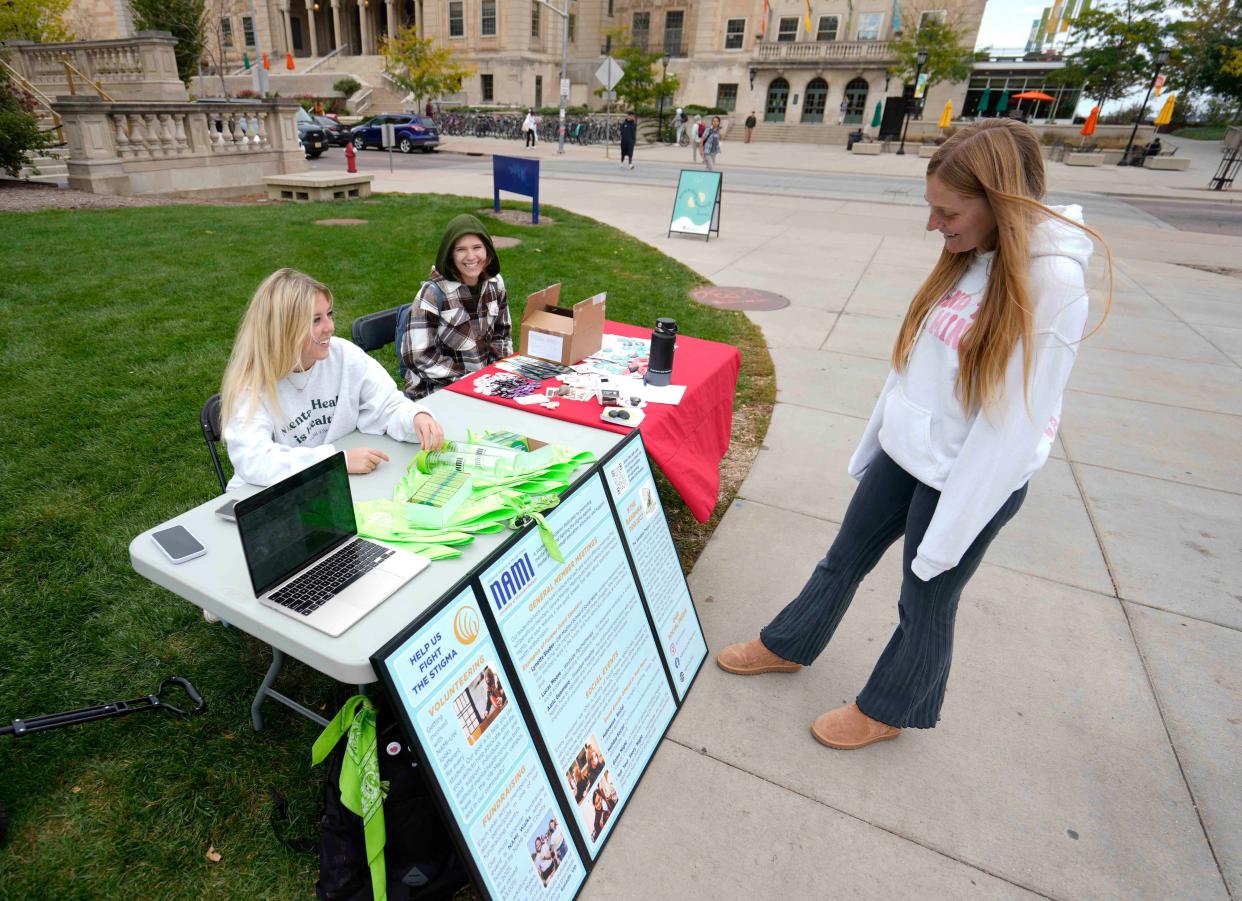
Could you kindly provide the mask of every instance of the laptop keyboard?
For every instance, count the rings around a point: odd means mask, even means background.
[[[353,542],[320,563],[270,596],[271,600],[305,616],[309,615],[345,588],[372,570],[395,552],[390,549],[362,539]]]

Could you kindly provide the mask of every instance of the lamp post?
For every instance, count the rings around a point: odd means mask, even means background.
[[[670,60],[669,54],[665,53],[661,60],[662,72],[660,94],[658,134],[660,143],[666,143],[664,128],[664,112],[666,97],[664,87],[666,82],[667,70]]]
[[[569,11],[570,0],[563,0],[564,8],[559,8],[544,0],[534,0],[562,17],[562,57],[560,77],[562,86],[568,77]],[[558,88],[559,102],[558,154],[564,154],[564,150],[567,124],[566,117],[567,94]]]
[[[903,112],[903,126],[901,140],[899,148],[896,152],[897,155],[905,155],[904,145],[908,128],[908,124],[910,112],[910,104],[906,102]],[[927,63],[928,53],[926,50],[919,50],[916,57],[915,92],[917,95],[919,79],[922,67]]]
[[[1170,50],[1162,47],[1155,56],[1155,68],[1152,79],[1143,103],[1139,110],[1122,158],[1117,165],[1126,165],[1130,163],[1130,158],[1135,137],[1152,92],[1161,69],[1168,60],[1170,55]]]

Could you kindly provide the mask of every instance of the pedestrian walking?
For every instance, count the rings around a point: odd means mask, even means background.
[[[675,134],[674,141],[680,144],[686,123],[686,119],[683,108],[677,107],[673,120]],[[661,136],[661,141],[663,140],[663,136]]]
[[[1089,315],[1085,276],[1096,233],[1084,225],[1080,206],[1045,206],[1045,170],[1038,138],[1031,128],[1006,118],[975,121],[950,137],[930,159],[927,172],[928,230],[942,233],[941,256],[908,308],[892,352],[893,367],[847,469],[859,482],[832,545],[799,594],[751,641],[726,647],[716,658],[721,669],[740,675],[796,671],[814,661],[827,646],[862,580],[893,542],[905,534],[897,626],[855,702],[817,717],[810,728],[815,738],[828,747],[847,750],[898,737],[903,728],[933,729],[939,718],[949,676],[957,602],[993,539],[1024,503],[1030,477],[1044,465],[1055,439],[1065,389]]]
[[[636,117],[634,112],[628,112],[621,126],[620,132],[621,166],[625,168],[628,157],[628,169],[634,169],[633,156],[637,136],[636,125]]]
[[[529,108],[522,124],[522,129],[525,139],[525,147],[529,148],[536,145],[537,124],[535,118],[533,108]]]
[[[690,125],[690,142],[692,149],[692,162],[698,162],[703,138],[706,132],[706,128],[702,121],[701,116],[696,113]]]
[[[713,116],[710,129],[709,128],[704,136],[702,150],[703,160],[707,170],[714,170],[716,158],[720,151],[721,135],[721,119]]]
[[[746,131],[745,136],[745,143],[749,144],[751,141],[753,131],[757,124],[757,120],[755,111],[752,111],[745,121],[745,127]]]

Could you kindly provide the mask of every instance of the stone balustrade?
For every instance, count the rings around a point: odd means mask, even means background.
[[[892,61],[895,57],[888,42],[878,41],[815,41],[794,42],[762,42],[757,44],[758,60],[764,62],[797,64],[850,63],[860,61]]]
[[[179,79],[174,52],[176,41],[167,31],[140,32],[134,37],[114,40],[41,43],[22,41],[5,42],[3,46],[9,53],[9,64],[45,94],[52,96],[70,94],[70,83],[63,63],[68,62],[91,81],[96,82],[115,100],[189,100],[185,86]],[[74,75],[73,94],[94,94],[93,89]]]
[[[305,171],[307,167],[296,124],[296,102],[271,100],[241,104],[201,102],[106,102],[93,97],[61,96],[52,105],[62,117],[69,150],[68,166],[70,187],[95,193],[120,194],[170,193],[218,196],[264,192],[265,177]]]

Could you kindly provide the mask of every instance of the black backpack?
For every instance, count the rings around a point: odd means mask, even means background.
[[[389,784],[384,806],[386,840],[384,852],[388,900],[393,901],[448,901],[469,880],[424,774],[396,722],[389,722],[382,705],[377,713],[377,745],[380,778]],[[273,826],[282,842],[292,849],[308,851],[318,844],[320,869],[316,890],[319,901],[372,901],[373,895],[361,819],[342,804],[338,784],[347,742],[344,736],[323,763],[324,794],[318,841],[283,839],[277,823],[287,817],[287,802],[269,785],[274,804]]]

